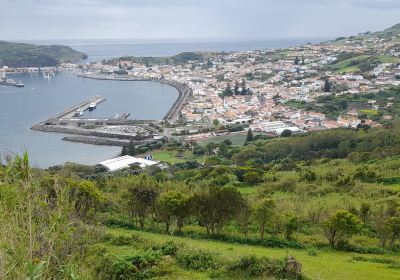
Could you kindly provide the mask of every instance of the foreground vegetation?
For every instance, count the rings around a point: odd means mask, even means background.
[[[27,156],[10,160],[0,168],[0,253],[0,279],[252,279],[398,279],[400,275],[400,153],[400,123],[391,122],[380,128],[339,129],[289,137],[265,139],[247,134],[245,146],[234,146],[228,138],[218,143],[169,143],[167,153],[157,152],[170,161],[174,152],[184,156],[167,168],[152,167],[145,170],[134,168],[108,174],[102,168],[69,164],[43,170],[31,169]]]

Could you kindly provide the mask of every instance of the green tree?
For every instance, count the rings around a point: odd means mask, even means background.
[[[70,201],[73,205],[78,216],[84,218],[88,217],[88,216],[93,214],[101,205],[105,200],[105,198],[101,192],[93,182],[89,181],[80,181],[71,180],[68,184],[69,196]]]
[[[216,128],[218,126],[220,122],[219,121],[218,119],[214,119],[213,122],[213,124]]]
[[[247,133],[246,142],[250,142],[254,141],[254,137],[253,133],[251,129],[249,129]]]
[[[157,200],[159,193],[157,189],[157,186],[155,181],[146,176],[143,175],[137,179],[132,187],[131,186],[125,194],[124,194],[123,198],[127,205],[128,211],[131,217],[137,219],[141,227],[143,228],[145,224],[146,219],[155,212],[155,208]]]
[[[292,239],[293,233],[297,231],[299,227],[299,221],[297,217],[292,215],[286,215],[285,218],[284,222],[284,226],[285,238],[289,240],[291,240]]]
[[[362,223],[355,215],[346,210],[338,210],[326,221],[324,222],[323,227],[325,235],[331,247],[334,248],[336,247],[338,241],[344,241],[351,237],[354,234],[358,232]]]
[[[292,132],[291,130],[287,129],[283,130],[283,132],[281,133],[281,137],[286,137],[284,138],[288,137],[291,137],[293,133]]]
[[[265,232],[268,222],[271,222],[275,215],[276,207],[275,203],[272,199],[266,198],[261,200],[255,205],[254,210],[254,218],[258,225],[260,236],[260,238],[264,238],[265,234]]]
[[[234,95],[239,95],[239,85],[238,81],[235,82],[234,91]]]
[[[324,92],[331,92],[331,87],[332,87],[330,82],[328,78],[325,79],[324,88]]]
[[[248,91],[246,87],[246,83],[245,79],[242,79],[241,86],[241,95],[247,95],[248,93]]]
[[[207,234],[212,235],[218,233],[226,223],[237,217],[245,202],[241,194],[236,189],[229,187],[210,187],[206,192],[194,194],[191,203],[194,216],[198,219],[200,223],[206,227]]]
[[[189,214],[189,207],[188,203],[190,198],[181,192],[176,191],[172,190],[161,194],[158,199],[158,207],[157,211],[159,216],[166,226],[166,233],[169,233],[169,229],[172,222],[175,221],[179,234],[184,224],[184,220]]]

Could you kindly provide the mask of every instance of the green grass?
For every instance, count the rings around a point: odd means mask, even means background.
[[[367,109],[362,109],[364,110],[360,110],[359,113],[367,115],[368,117],[372,117],[380,115],[379,114],[379,110]]]
[[[246,140],[247,134],[247,132],[242,132],[240,133],[231,133],[233,134],[219,136],[211,137],[207,139],[200,141],[199,140],[199,144],[204,146],[208,143],[212,142],[216,143],[220,143],[228,139],[231,141],[234,146],[243,146]],[[254,135],[260,134],[258,133],[254,133]]]
[[[200,162],[204,161],[203,157],[195,156],[193,155],[191,151],[185,151],[182,156],[183,157],[178,157],[177,152],[176,150],[168,151],[170,150],[156,150],[151,153],[154,159],[155,160],[165,162],[171,164],[181,163],[190,160],[196,160]]]
[[[196,240],[188,238],[167,236],[162,234],[146,233],[138,231],[119,229],[109,229],[108,232],[113,235],[129,235],[133,233],[137,234],[148,240],[153,244],[163,243],[169,241],[173,241],[198,250],[211,251],[220,257],[227,260],[235,260],[246,255],[253,255],[270,257],[275,258],[281,258],[289,255],[293,256],[301,262],[303,266],[303,271],[306,276],[311,279],[338,280],[338,279],[355,280],[373,280],[380,279],[391,280],[400,279],[400,270],[389,268],[387,264],[376,263],[371,261],[355,261],[354,257],[361,256],[365,259],[384,258],[399,262],[400,256],[388,255],[384,256],[376,255],[362,255],[353,253],[337,252],[328,250],[318,251],[316,257],[307,250],[280,249],[232,244],[214,241]],[[189,272],[178,269],[174,272],[176,279],[207,279],[205,274],[192,271]],[[116,254],[123,254],[132,249],[127,246],[111,246],[107,245],[109,250]]]

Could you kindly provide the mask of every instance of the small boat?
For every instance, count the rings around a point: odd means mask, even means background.
[[[92,110],[96,109],[97,104],[95,102],[91,102],[93,103],[90,103],[89,107],[89,111],[94,111]]]
[[[79,117],[83,116],[83,111],[81,110],[76,110],[74,114],[74,117]]]
[[[46,80],[50,80],[51,79],[50,74],[50,72],[46,72],[48,73],[43,73],[43,78],[48,79]]]
[[[24,87],[24,84],[20,81],[15,85],[18,87]]]

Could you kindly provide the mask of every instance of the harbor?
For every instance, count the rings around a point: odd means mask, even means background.
[[[98,104],[106,101],[106,98],[97,95],[70,107],[31,127],[31,129],[37,131],[70,134],[75,135],[65,137],[61,140],[72,142],[78,142],[88,144],[112,146],[121,146],[126,145],[129,141],[133,141],[138,145],[150,142],[160,136],[157,130],[149,126],[149,123],[160,123],[156,121],[136,120],[127,119],[131,113],[119,113],[110,118],[87,118],[83,117],[85,111],[91,111],[96,109]]]

